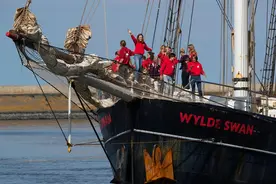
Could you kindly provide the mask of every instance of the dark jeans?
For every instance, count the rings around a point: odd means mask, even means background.
[[[197,82],[200,81],[201,81],[201,77],[199,76],[191,76],[191,79],[190,79],[192,82],[191,81],[192,93],[195,94],[195,85],[197,85],[197,87],[199,95],[200,96],[202,97],[203,95],[202,96],[202,91],[201,82]]]
[[[125,79],[126,81],[128,79],[129,75],[129,67],[130,66],[121,64],[119,68],[119,75]]]
[[[189,81],[189,72],[188,74],[185,70],[183,71],[182,72],[182,85],[183,89],[186,85],[186,88],[184,89],[190,89],[190,85],[188,85]]]

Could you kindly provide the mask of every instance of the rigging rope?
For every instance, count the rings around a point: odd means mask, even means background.
[[[147,32],[150,21],[151,16],[154,2],[154,0],[152,0],[151,8],[149,14],[148,20],[145,30],[144,35],[144,39],[146,36]]]
[[[150,0],[148,0],[147,4],[146,9],[145,15],[142,27],[142,29],[141,33],[145,32],[144,31],[144,26],[146,21],[148,10]]]
[[[163,25],[162,24],[162,29],[161,42],[160,40],[161,44],[163,42],[164,45],[163,38],[165,37],[163,37],[166,30],[166,16],[164,16]],[[168,9],[165,9],[165,11],[164,15],[166,15],[168,12],[167,13]],[[168,7],[169,3],[169,1],[167,1],[166,7]]]
[[[104,15],[104,24],[105,38],[106,53],[106,57],[108,58],[108,45],[107,30],[107,23],[106,18],[107,20],[106,16],[107,18],[106,11],[106,0],[103,0]]]
[[[81,26],[83,18],[85,13],[88,2],[88,0],[86,0],[86,1],[83,11],[80,22],[79,26],[80,24]]]
[[[97,3],[95,8],[91,16],[87,21],[87,24],[91,24],[91,22],[94,16],[99,5],[101,0],[98,0],[98,3]]]
[[[75,88],[74,84],[74,82],[72,86],[79,100],[79,102],[80,102],[84,112],[85,112],[86,115],[92,128],[93,128],[93,130],[102,148],[108,160],[109,161],[113,171],[116,174],[114,175],[118,174],[116,172],[116,170],[112,162],[111,161],[110,157],[109,157],[107,152],[97,132],[95,127],[92,122],[87,111],[86,110],[84,106],[83,101],[80,97],[80,96]]]
[[[94,5],[96,1],[97,0],[94,0],[92,3],[88,12],[88,14],[84,22],[87,23],[90,15],[93,9]]]
[[[231,29],[229,30],[233,30],[233,27],[226,13],[223,8],[222,4],[221,4],[220,0],[216,0],[217,3],[221,11],[221,12],[224,16],[229,28]]]
[[[159,17],[159,13],[161,4],[161,0],[159,0],[158,8],[157,13],[155,25],[154,30],[152,43],[152,47],[150,48],[154,48],[154,44],[156,31]]]
[[[185,11],[186,7],[186,4],[187,0],[184,0],[184,4],[183,7],[181,15],[182,14],[180,28],[182,31],[181,27],[182,28],[184,20]],[[180,36],[181,35],[180,37],[179,50],[181,49],[183,34],[182,33],[184,32],[181,31]]]
[[[194,10],[195,0],[193,0],[192,6],[192,10],[190,19],[190,23],[188,35],[187,44],[187,49],[188,51],[188,47],[190,39],[191,32],[193,19],[193,14]]]
[[[29,62],[28,61],[28,65],[34,76],[37,83],[38,84],[41,91],[42,92],[46,102],[47,102],[48,105],[59,127],[59,129],[60,129],[65,140],[67,145],[70,145],[62,128],[59,121],[58,120],[50,103],[40,83],[36,75],[36,74],[33,69]]]

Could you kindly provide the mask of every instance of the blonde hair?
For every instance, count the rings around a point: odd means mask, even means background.
[[[197,53],[193,44],[189,44],[188,46],[189,50],[190,55],[192,53],[197,56]]]

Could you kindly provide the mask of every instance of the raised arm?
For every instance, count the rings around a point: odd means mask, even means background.
[[[137,40],[130,30],[128,30],[128,32],[130,35],[135,45],[137,44]]]

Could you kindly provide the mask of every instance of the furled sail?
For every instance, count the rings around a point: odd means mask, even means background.
[[[89,39],[91,38],[92,34],[91,30],[89,25],[81,25],[81,26],[73,28],[68,29],[65,42],[64,47],[68,50],[75,53],[84,53],[84,49],[87,47]]]

